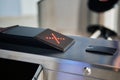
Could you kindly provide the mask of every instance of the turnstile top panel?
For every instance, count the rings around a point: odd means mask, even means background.
[[[49,49],[34,47],[29,46],[25,46],[13,44],[0,42],[0,46],[1,50],[7,50],[20,52],[24,52],[28,54],[31,54],[41,56],[45,56],[53,58],[68,60],[77,61],[88,62],[86,63],[95,64],[104,65],[115,66],[113,65],[116,59],[116,58],[120,57],[118,56],[119,54],[119,42],[115,41],[110,41],[99,39],[92,39],[83,37],[75,36],[69,36],[75,40],[75,44],[71,47],[65,52],[61,52],[53,49]],[[105,46],[107,47],[116,48],[117,50],[114,55],[99,54],[95,53],[97,54],[88,52],[87,53],[85,49],[90,45]],[[23,54],[25,53],[20,53]]]

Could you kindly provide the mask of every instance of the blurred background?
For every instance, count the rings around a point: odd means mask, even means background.
[[[108,10],[102,14],[101,18],[100,17],[100,13],[96,12],[93,11],[88,8],[88,1],[90,0],[0,0],[0,27],[6,27],[15,25],[19,25],[31,27],[37,27],[50,28],[57,31],[65,34],[69,34],[76,35],[85,36],[89,37],[91,35],[87,30],[87,29],[89,26],[90,25],[96,25],[101,24],[99,18],[101,19],[102,22],[103,22],[102,25],[104,24],[105,27],[116,32],[119,36],[120,32],[120,27],[119,29],[120,23],[120,14],[119,16],[120,10],[120,5],[119,7],[120,1],[117,2],[114,7]],[[104,1],[106,0],[102,0]]]
[[[0,27],[6,27],[14,25],[21,25],[33,27],[38,27],[37,14],[37,2],[40,0],[0,0]]]

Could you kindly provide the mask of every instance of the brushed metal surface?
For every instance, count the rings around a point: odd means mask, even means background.
[[[72,73],[60,71],[56,71],[47,69],[43,69],[40,74],[37,75],[39,75],[37,79],[35,80],[64,80],[62,79],[67,80],[119,80],[120,77],[119,76],[120,74],[118,73],[113,72],[109,70],[108,71],[106,70],[101,69],[97,68],[92,68],[92,73],[93,74],[89,75],[84,74],[86,75]],[[65,69],[67,69],[66,66]],[[81,72],[83,72],[82,69]],[[79,70],[78,67],[77,69]],[[74,70],[74,67],[73,68]]]
[[[98,39],[82,38],[84,37],[74,36],[70,36],[75,39],[75,44],[69,49],[65,52],[64,53],[54,50],[44,49],[35,47],[31,47],[27,46],[17,45],[5,43],[0,42],[0,58],[3,58],[15,60],[27,62],[41,64],[46,72],[46,70],[48,70],[53,71],[58,73],[61,72],[66,74],[66,75],[70,74],[74,75],[85,76],[94,78],[98,78],[108,80],[119,80],[120,78],[120,68],[119,63],[120,59],[119,50],[119,42],[115,41],[110,41]],[[117,49],[116,53],[114,55],[110,55],[96,54],[85,52],[85,48],[89,45],[91,45],[91,44],[110,47],[116,47]],[[84,68],[86,67],[88,67],[91,69],[91,73],[90,75],[86,75],[84,72]],[[88,79],[82,79],[85,80],[90,80]],[[48,75],[45,76],[48,77]],[[54,75],[57,76],[59,75]],[[6,48],[8,49],[5,49]]]

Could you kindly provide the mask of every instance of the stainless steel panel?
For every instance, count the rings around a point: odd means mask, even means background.
[[[65,73],[66,77],[69,73],[70,74],[77,76],[77,75],[81,76],[85,76],[90,78],[94,78],[110,80],[119,80],[120,78],[120,65],[119,67],[120,60],[119,49],[120,49],[119,45],[120,43],[115,41],[110,41],[98,39],[99,40],[95,39],[83,38],[76,36],[75,36],[71,38],[74,38],[76,42],[70,49],[63,53],[58,51],[59,52],[52,50],[48,50],[39,48],[35,48],[27,46],[28,47],[17,45],[19,46],[15,45],[6,43],[0,43],[1,46],[0,47],[5,46],[5,45],[11,49],[13,48],[13,50],[10,50],[0,49],[0,58],[3,58],[15,60],[27,62],[41,64],[43,67],[43,72],[46,78],[48,78],[49,77],[47,73],[50,73],[46,71],[54,71],[56,74],[60,72],[61,73]],[[91,54],[93,53],[91,53],[85,52],[85,48],[89,45],[91,45],[92,44],[111,47],[116,47],[117,49],[116,53],[113,55]],[[27,52],[21,51],[19,50],[24,50],[24,49],[26,50],[27,48]],[[16,51],[13,51],[14,50]]]
[[[64,80],[62,79],[67,80],[103,80],[98,78],[92,77],[91,77],[80,75],[71,73],[63,72],[56,71],[47,69],[43,69],[43,70],[39,72],[41,73],[37,73],[38,76],[32,80]],[[40,69],[41,69],[41,68],[40,67]],[[38,70],[39,70],[39,69],[38,68]]]
[[[58,31],[66,33],[71,33],[71,34],[76,32],[77,30],[78,24],[79,6],[80,0],[40,0],[38,4],[38,21],[39,27],[44,27],[51,28]]]
[[[38,80],[36,79],[40,80],[44,80],[43,77],[43,68],[40,64],[35,74],[32,79],[33,80]]]
[[[114,67],[104,66],[103,65],[100,67],[101,66],[96,64],[92,65],[94,64],[89,64],[85,62],[81,62],[69,60],[64,60],[52,58],[48,57],[35,55],[31,55],[24,53],[20,54],[22,53],[18,52],[9,51],[9,52],[5,54],[5,52],[2,53],[2,51],[3,51],[5,50],[1,50],[1,53],[0,57],[5,58],[11,59],[18,60],[22,61],[35,63],[42,64],[45,70],[49,70],[57,72],[56,73],[56,74],[60,72],[65,73],[69,73],[65,75],[69,76],[67,75],[69,74],[78,75],[91,77],[103,79],[110,80],[119,80],[120,78],[120,72],[118,71],[115,71],[116,68]],[[85,68],[88,67],[91,69],[91,74],[86,74]],[[46,78],[49,78],[48,72],[44,71],[46,72],[45,75]],[[15,52],[16,53],[18,54],[16,56]],[[58,75],[53,75],[56,76]],[[119,68],[117,69],[119,70]],[[52,74],[54,74],[53,72]],[[106,75],[107,74],[109,75]]]
[[[62,72],[58,72],[47,70],[47,74],[48,76],[46,80],[102,80],[102,79],[91,77],[84,76],[80,75],[72,74]],[[39,80],[39,79],[38,78],[38,80]]]
[[[115,7],[101,14],[103,15],[101,17],[100,13],[92,12],[94,11],[89,10],[87,3],[88,3],[88,0],[40,0],[40,2],[38,4],[38,22],[40,27],[50,27],[59,31],[60,30],[66,32],[79,34],[86,35],[87,31],[87,27],[90,25],[93,25],[100,24],[120,34],[119,26],[119,22],[120,16],[119,17],[120,7],[120,0],[119,3],[115,5]]]
[[[60,69],[63,67],[59,68],[57,69],[59,70],[52,70],[44,68],[39,72],[38,72],[37,73],[37,78],[36,76],[34,80],[64,80],[62,79],[67,80],[75,80],[73,79],[82,80],[119,80],[120,76],[119,77],[120,73],[116,72],[106,69],[99,68],[97,67],[92,67],[94,66],[88,67],[91,69],[91,73],[90,74],[86,74],[85,69],[85,67],[81,68],[82,64],[78,66],[80,67],[78,68],[74,67],[72,65],[70,66],[62,65],[61,65],[58,67],[63,66],[64,70],[62,71],[58,69]],[[76,70],[80,71],[82,73],[76,73],[75,74]],[[38,69],[38,71],[39,71],[41,68],[40,66]],[[68,72],[66,72],[66,70],[67,68]],[[68,71],[72,70],[72,72],[70,72]],[[71,66],[72,66],[73,67],[71,68]]]

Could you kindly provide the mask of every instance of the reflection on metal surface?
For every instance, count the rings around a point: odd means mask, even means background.
[[[43,77],[43,69],[41,65],[40,64],[35,74],[32,79],[33,80],[44,80]]]
[[[101,33],[98,29],[93,35],[92,34],[90,38],[98,38]]]
[[[75,74],[63,72],[56,71],[52,70],[44,69],[41,73],[37,74],[38,76],[39,77],[34,80],[103,80],[98,78],[92,77],[90,77],[82,75]],[[45,72],[46,70],[47,74],[46,72],[47,76],[45,76],[43,72]],[[45,79],[41,79],[41,77],[48,77],[46,78],[48,79],[43,78]],[[41,76],[41,75],[42,75],[43,76]]]
[[[120,70],[119,68],[120,66],[120,56],[119,56],[115,59],[114,64],[116,73],[117,72]]]
[[[91,68],[87,67],[84,68],[84,72],[86,75],[90,75],[91,73]]]
[[[60,60],[60,62],[57,69],[60,71],[70,73],[74,74],[72,73],[77,74],[85,75],[84,74],[84,68],[86,67],[90,67],[91,65],[87,63],[81,62],[72,61],[66,60]]]

